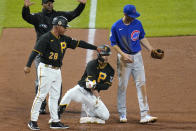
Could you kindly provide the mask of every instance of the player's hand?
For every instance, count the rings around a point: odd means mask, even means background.
[[[124,53],[122,57],[121,57],[124,62],[127,63],[133,63],[133,61],[132,57],[128,54]]]
[[[101,102],[100,96],[96,97],[96,99],[94,107],[96,108],[100,106]]]
[[[30,73],[31,70],[29,69],[31,68],[26,66],[24,69],[24,73],[26,74]]]
[[[32,2],[29,0],[24,0],[24,6],[27,7],[28,7],[34,4],[34,2]]]
[[[98,104],[101,99],[100,100],[100,96],[98,96],[96,100],[96,106]]]
[[[97,47],[97,52],[100,53],[101,51],[105,51],[101,48]]]
[[[78,2],[85,4],[87,1],[88,0],[78,0]]]

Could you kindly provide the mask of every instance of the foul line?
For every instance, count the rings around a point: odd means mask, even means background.
[[[97,0],[91,0],[90,14],[89,23],[88,37],[88,41],[90,44],[94,44],[94,39],[96,31],[95,27],[96,17]],[[91,50],[87,50],[86,61],[87,64],[91,59],[92,61],[93,55],[93,51]]]

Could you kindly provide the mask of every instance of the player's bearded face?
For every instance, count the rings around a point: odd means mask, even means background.
[[[53,9],[53,3],[51,2],[47,2],[47,3],[42,5],[44,9],[49,10],[47,11],[52,11]]]
[[[58,31],[60,35],[64,35],[65,31],[66,33],[66,28],[65,28],[62,26],[58,26]]]

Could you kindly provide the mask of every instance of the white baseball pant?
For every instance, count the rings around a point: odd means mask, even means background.
[[[105,105],[100,99],[96,105],[96,100],[97,100],[96,96],[92,94],[93,93],[87,91],[82,87],[79,86],[81,85],[76,85],[75,87],[68,90],[63,97],[61,101],[60,105],[69,105],[72,100],[73,100],[82,104],[83,104],[84,109],[88,117],[97,117],[103,120],[108,120],[110,115],[108,110]]]
[[[61,72],[60,68],[58,69],[52,69],[52,68],[47,66],[43,63],[40,62],[39,66],[38,67],[38,80],[39,84],[38,91],[35,97],[31,110],[31,121],[37,121],[39,116],[39,112],[42,102],[43,101],[44,101],[48,93],[49,93],[49,102],[48,102],[51,119],[51,122],[57,122],[61,121],[59,120],[57,111],[58,107],[58,100],[60,96],[61,84],[62,80],[61,76]]]
[[[141,52],[138,52],[138,53],[134,55],[130,55],[130,56],[133,60],[133,63],[126,63],[122,60],[122,56],[119,54],[118,53],[117,60],[117,69],[119,81],[118,88],[118,111],[120,115],[126,115],[126,91],[131,74],[132,75],[136,85],[138,99],[140,110],[140,115],[142,116],[146,116],[144,115],[148,114],[149,108],[147,100],[146,90],[145,83],[145,74],[143,62]]]

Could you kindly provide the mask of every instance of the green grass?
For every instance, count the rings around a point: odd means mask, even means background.
[[[97,0],[98,2],[96,22],[96,28],[101,28],[110,29],[113,23],[119,19],[123,17],[123,9],[124,5],[128,4],[132,4],[136,5],[137,10],[141,15],[139,18],[142,22],[147,35],[148,36],[166,36],[189,35],[196,35],[196,14],[195,16],[196,8],[196,0]],[[34,27],[22,19],[21,13],[23,4],[23,0],[0,0],[0,28],[21,27]],[[87,4],[84,10],[80,16],[71,22],[70,21],[71,28],[88,28],[90,4],[91,0],[87,0]],[[55,10],[67,11],[75,9],[78,4],[77,0],[57,0],[54,4]],[[41,11],[42,6],[41,5],[41,0],[30,0],[36,4],[30,7],[31,12],[36,12]]]
[[[97,13],[98,18],[97,16],[96,27],[99,28],[110,28],[114,22],[123,17],[123,9],[124,5],[128,4],[132,4],[136,5],[136,9],[141,15],[138,19],[142,21],[147,36],[166,36],[187,35],[196,35],[196,14],[195,16],[196,8],[196,0],[131,0],[107,0],[108,1],[108,3],[104,2],[107,1],[105,0],[99,0],[99,7],[100,7]]]
[[[3,25],[3,23],[5,16],[4,18],[5,15],[4,14],[5,8],[4,10],[5,5],[5,1],[3,0],[1,1],[0,2],[0,13],[1,11],[0,16],[0,36],[1,34],[2,29]]]

